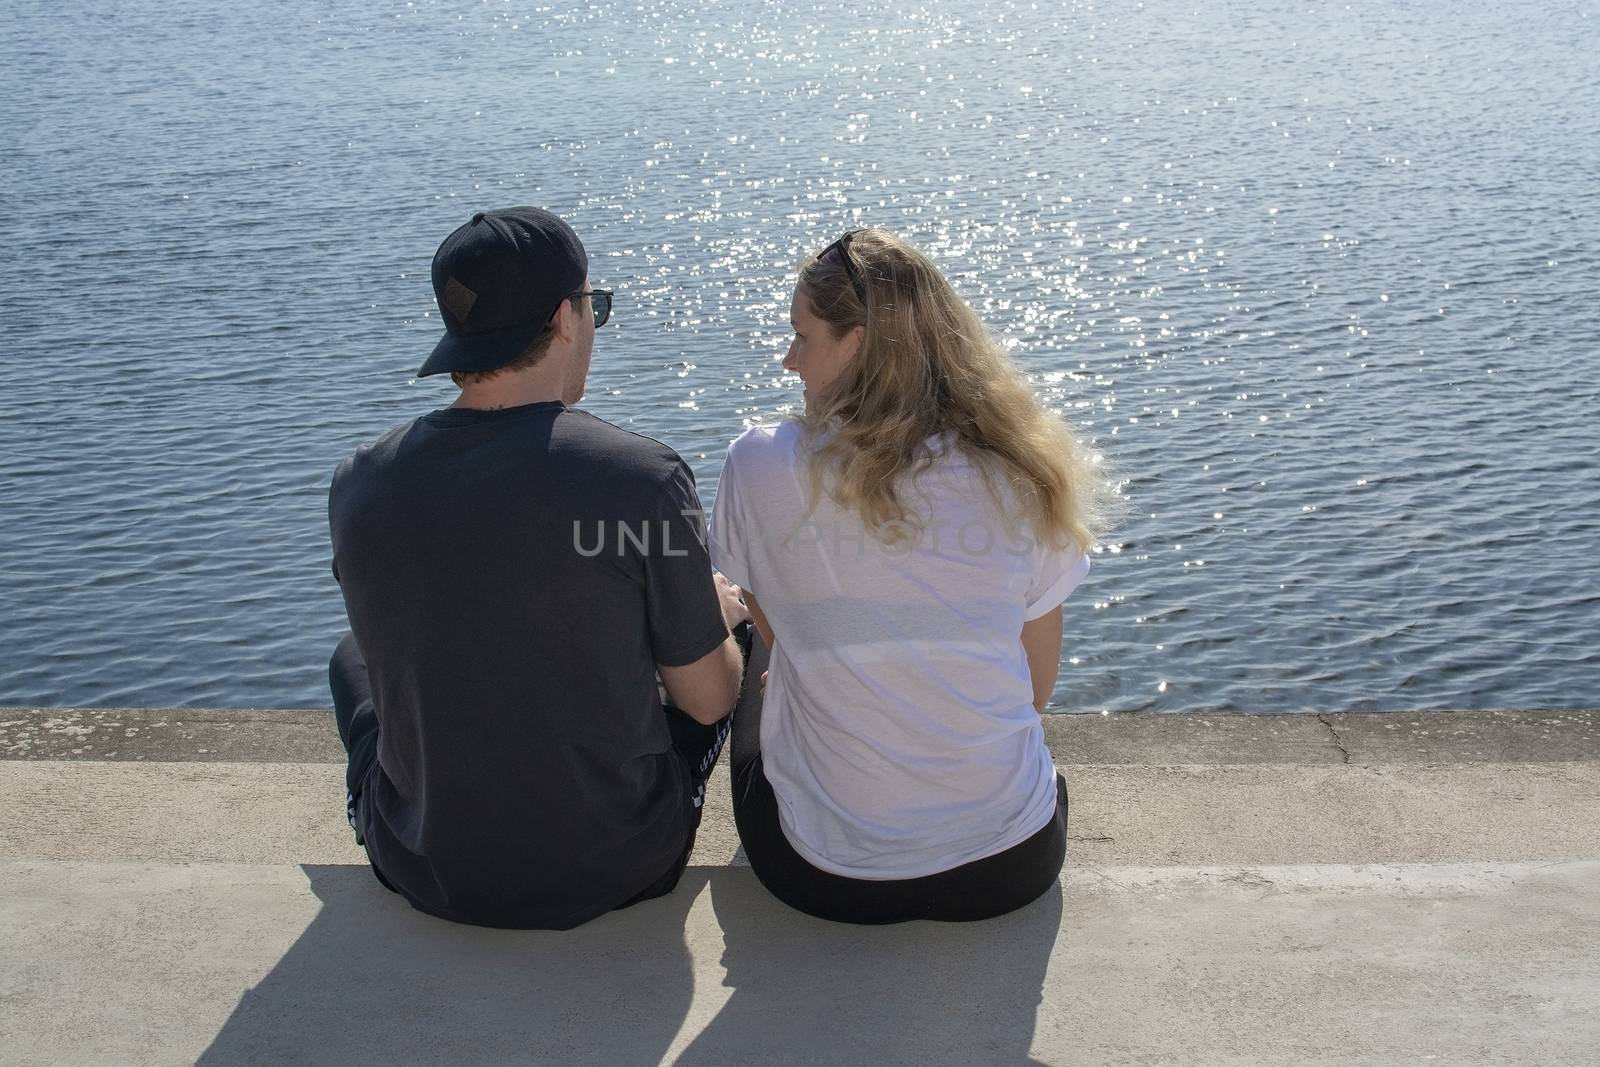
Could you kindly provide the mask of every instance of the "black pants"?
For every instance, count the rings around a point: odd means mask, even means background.
[[[362,845],[357,810],[363,782],[377,756],[379,725],[372,696],[368,669],[352,634],[346,634],[339,642],[330,662],[329,675],[337,728],[348,756],[346,814]],[[675,707],[664,706],[672,745],[690,772],[692,816],[688,838],[678,860],[665,872],[619,908],[669,893],[679,882],[693,848],[703,808],[706,783],[729,736],[732,715],[712,725],[700,724]],[[753,628],[746,622],[733,630],[747,665],[751,657]],[[753,679],[747,675],[744,688],[759,691],[759,671]],[[374,863],[373,873],[386,888],[394,889]]]
[[[971,921],[999,916],[1022,907],[1054,888],[1065,858],[1068,799],[1066,782],[1057,774],[1057,809],[1050,822],[1028,839],[1000,853],[946,871],[922,877],[898,880],[865,880],[845,877],[814,867],[793,849],[780,826],[777,800],[763,770],[760,748],[760,695],[753,700],[742,700],[733,717],[732,744],[733,808],[740,840],[756,876],[777,899],[809,915],[841,922],[878,925],[912,920]],[[750,659],[749,673],[758,679],[768,660],[763,648]]]

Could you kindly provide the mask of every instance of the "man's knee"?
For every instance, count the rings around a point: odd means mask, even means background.
[[[370,696],[365,663],[352,634],[346,633],[338,643],[329,663],[329,685],[339,735],[348,752],[352,741],[351,733],[353,721],[360,707]]]
[[[364,663],[352,632],[347,631],[337,643],[329,663],[330,688],[337,690],[341,683],[340,678],[347,677],[353,665]]]

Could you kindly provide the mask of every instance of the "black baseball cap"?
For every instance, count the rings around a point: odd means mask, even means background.
[[[574,230],[556,215],[537,207],[517,207],[478,213],[444,240],[432,260],[432,282],[446,331],[418,372],[418,377],[455,371],[478,372],[493,370],[514,360],[543,332],[564,298],[582,289],[587,275],[587,255]]]

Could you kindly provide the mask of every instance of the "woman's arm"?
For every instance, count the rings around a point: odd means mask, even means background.
[[[1037,711],[1043,711],[1051,696],[1059,670],[1062,649],[1063,621],[1063,608],[1059,605],[1044,615],[1024,623],[1021,633],[1021,639],[1027,658],[1032,682],[1033,702]],[[752,615],[757,617],[752,603]]]

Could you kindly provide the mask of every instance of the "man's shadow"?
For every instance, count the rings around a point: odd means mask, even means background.
[[[692,963],[683,934],[688,910],[705,885],[711,868],[689,867],[675,891],[566,932],[510,931],[452,924],[414,911],[399,897],[380,888],[367,866],[303,866],[322,907],[313,922],[261,983],[247,993],[198,1063],[212,1067],[248,1065],[429,1063],[501,1065],[528,1063],[654,1064],[660,1060],[685,1020],[693,995]]]
[[[680,1067],[720,1064],[981,1064],[1002,1066],[1028,1064],[1049,961],[1062,922],[1062,897],[1059,887],[1011,915],[975,923],[915,922],[883,927],[850,926],[811,918],[780,904],[747,871],[710,881],[713,906],[726,942],[722,961],[733,996],[676,1061]]]

